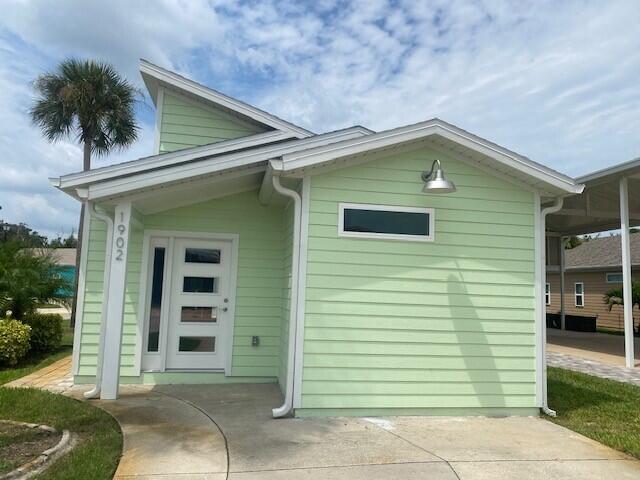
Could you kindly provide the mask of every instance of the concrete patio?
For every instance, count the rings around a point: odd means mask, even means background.
[[[91,401],[111,413],[120,423],[124,438],[124,451],[114,479],[155,480],[173,478],[180,480],[219,480],[360,479],[373,480],[390,478],[448,480],[488,480],[561,478],[585,480],[607,478],[619,480],[640,478],[640,462],[578,434],[540,418],[428,417],[271,419],[271,408],[280,404],[281,396],[277,385],[197,385],[123,386],[118,401]],[[29,386],[61,392],[60,386],[68,387],[69,359],[63,359],[45,370],[31,374],[6,386],[21,387]],[[64,394],[80,399],[89,386],[75,386],[64,390]]]
[[[124,433],[124,454],[116,474],[115,479],[226,479],[365,479],[370,480],[391,478],[448,480],[521,479],[555,478],[588,480],[609,477],[620,479],[640,479],[640,462],[566,429],[540,418],[424,417],[287,419],[273,420],[269,410],[281,400],[276,385],[169,385],[152,387],[124,387],[119,401],[95,402],[119,419]],[[78,396],[83,388],[76,387],[69,391]]]

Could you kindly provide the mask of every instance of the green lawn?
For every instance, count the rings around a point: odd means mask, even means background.
[[[549,404],[558,414],[557,418],[546,417],[551,421],[561,425],[611,447],[640,458],[640,388],[633,385],[617,382],[557,368],[548,368],[548,390]]]
[[[118,424],[111,416],[102,410],[87,403],[63,396],[35,389],[11,388],[0,387],[0,419],[4,419],[46,424],[62,430],[67,429],[79,436],[79,443],[71,452],[57,461],[37,478],[46,480],[79,479],[111,479],[117,466],[122,450],[122,435]],[[0,385],[21,377],[46,366],[65,356],[70,355],[73,341],[73,331],[66,327],[62,347],[52,354],[30,356],[15,367],[0,369]]]
[[[64,332],[61,347],[56,351],[52,353],[36,354],[30,354],[21,361],[16,366],[10,367],[0,367],[0,385],[4,384],[45,367],[66,356],[70,355],[72,351],[73,337],[73,332],[71,328],[67,326]]]
[[[63,396],[35,389],[9,388],[0,388],[0,418],[21,421],[46,424],[62,430],[67,429],[79,435],[81,441],[71,452],[57,461],[38,478],[39,480],[86,479],[111,479],[117,466],[122,449],[122,438],[119,425],[110,415],[86,402],[82,402]]]

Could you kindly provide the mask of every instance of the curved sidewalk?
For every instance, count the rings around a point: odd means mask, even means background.
[[[115,480],[135,479],[156,480],[163,479],[192,480],[222,480],[227,478],[228,464],[226,441],[220,430],[210,417],[196,406],[180,398],[157,391],[150,387],[142,386],[122,386],[118,401],[91,401],[114,416],[120,425],[123,433],[123,454],[114,477]],[[79,399],[87,387],[75,387],[66,393]]]

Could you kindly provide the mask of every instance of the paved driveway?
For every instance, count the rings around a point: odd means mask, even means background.
[[[640,479],[640,462],[559,426],[538,418],[436,418],[430,417],[271,419],[269,410],[280,403],[280,393],[275,385],[225,385],[177,386],[127,387],[118,401],[100,403],[120,420],[125,434],[125,452],[115,478],[242,480],[345,479],[428,479],[432,480],[531,479]]]

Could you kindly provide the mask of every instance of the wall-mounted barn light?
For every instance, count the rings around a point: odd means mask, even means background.
[[[446,178],[443,171],[439,160],[435,159],[432,165],[431,171],[422,173],[422,179],[425,184],[423,188],[423,193],[452,193],[456,191],[454,183]]]

